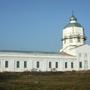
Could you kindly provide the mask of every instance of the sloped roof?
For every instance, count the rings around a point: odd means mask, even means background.
[[[70,27],[82,27],[82,25],[81,24],[77,22],[78,23],[70,23],[65,26],[64,29]]]
[[[66,56],[73,56],[64,52],[49,52],[37,51],[23,51],[11,50],[0,50],[0,54],[23,54],[21,55],[26,54],[24,55],[28,54],[27,55],[33,54],[38,55],[51,55],[49,56],[53,55],[51,56],[55,55]]]

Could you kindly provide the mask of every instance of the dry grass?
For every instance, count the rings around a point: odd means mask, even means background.
[[[90,90],[90,71],[87,71],[83,72],[85,71],[79,72],[75,72],[76,71],[72,72],[45,72],[47,73],[43,72],[44,73],[40,72],[21,72],[23,73],[8,72],[0,73],[0,90]]]

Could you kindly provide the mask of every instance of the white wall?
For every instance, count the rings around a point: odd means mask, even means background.
[[[42,72],[49,71],[59,71],[74,70],[72,69],[71,68],[71,64],[70,66],[71,62],[74,62],[76,58],[71,56],[62,55],[58,54],[54,54],[56,55],[52,54],[48,55],[49,54],[41,55],[43,54],[38,55],[40,54],[36,55],[32,54],[28,55],[24,54],[26,55],[17,55],[19,54],[15,55],[14,54],[12,55],[5,54],[5,55],[0,54],[0,70],[1,72],[6,71],[16,72],[29,71],[44,71]],[[5,68],[5,61],[8,61],[8,68]],[[24,68],[24,61],[28,62],[27,63],[27,68]],[[20,65],[20,67],[19,68],[15,67],[17,66],[17,61],[19,61]],[[65,68],[65,62],[69,63],[68,64],[68,68]],[[49,62],[51,62],[52,66],[53,67],[49,68]],[[39,68],[37,68],[37,62],[39,62]],[[56,62],[58,62],[58,68],[56,68]]]
[[[22,54],[14,53],[8,53],[10,54],[6,53],[0,53],[0,72],[6,71],[13,72],[31,71],[43,71],[41,72],[50,71],[65,71],[80,70],[90,70],[90,46],[86,45],[82,45],[84,46],[81,46],[77,48],[76,49],[76,56],[67,55],[63,54],[32,54],[34,53],[29,54],[25,54],[21,53]],[[20,67],[18,68],[15,66],[17,65],[16,62],[19,61],[20,63]],[[8,61],[8,68],[5,68],[5,61]],[[27,63],[27,68],[24,68],[24,61],[28,62]],[[49,68],[49,62],[53,63],[52,64],[52,66],[53,67]],[[82,68],[79,67],[79,62],[82,62]],[[55,63],[58,62],[58,68],[55,67]],[[39,62],[39,68],[37,68],[37,62]],[[67,62],[67,68],[65,68],[65,62]],[[73,68],[71,68],[71,62],[73,62]],[[85,63],[86,60],[88,65],[86,65],[86,61]]]

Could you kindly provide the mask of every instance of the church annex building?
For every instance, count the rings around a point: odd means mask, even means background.
[[[77,18],[73,15],[72,15],[69,22],[63,29],[63,34],[62,41],[63,45],[59,52],[55,53],[45,52],[27,52],[11,51],[0,51],[0,72],[6,72],[4,71],[11,72],[15,72],[32,71],[39,71],[43,72],[56,71],[69,71],[76,70],[74,71],[86,70],[90,70],[90,46],[88,44],[84,44],[86,43],[86,38],[83,26],[79,23],[78,24]]]

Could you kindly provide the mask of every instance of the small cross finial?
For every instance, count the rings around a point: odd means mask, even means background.
[[[74,15],[74,11],[72,9],[72,17]]]

